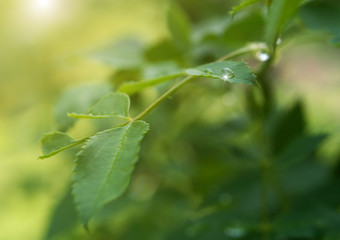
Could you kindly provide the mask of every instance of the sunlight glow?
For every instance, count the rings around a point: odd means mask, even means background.
[[[52,14],[56,12],[57,8],[55,0],[36,0],[34,1],[33,2],[33,6],[32,4],[33,9],[32,10],[37,14],[44,15],[48,15]]]

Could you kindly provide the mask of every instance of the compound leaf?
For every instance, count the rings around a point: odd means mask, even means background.
[[[144,134],[148,131],[149,125],[143,121],[136,121],[124,126],[110,129],[99,133],[90,138],[83,147],[77,156],[73,180],[73,192],[76,204],[77,210],[82,221],[86,227],[90,218],[105,204],[119,197],[126,189],[129,183],[130,176],[138,157],[139,148],[139,143],[142,139]]]
[[[203,65],[191,69],[187,69],[186,72],[188,75],[195,76],[213,78],[215,78],[232,83],[239,83],[257,85],[257,80],[256,82],[255,76],[250,70],[248,65],[244,62],[224,61],[216,62]]]
[[[103,97],[96,103],[91,107],[87,114],[70,113],[67,115],[73,117],[78,118],[109,118],[116,117],[126,119],[128,118],[128,114],[130,105],[130,100],[127,94],[116,92],[118,93],[111,93]]]

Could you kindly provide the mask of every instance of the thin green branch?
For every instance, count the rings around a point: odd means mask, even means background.
[[[49,153],[38,157],[38,159],[43,159],[48,158],[57,154],[58,154],[58,153],[75,146],[83,143],[88,139],[90,138],[88,137],[86,137],[75,141],[69,145],[61,148],[57,150],[53,151]]]
[[[196,77],[194,76],[188,76],[176,84],[161,96],[154,102],[142,112],[133,119],[131,121],[141,120],[142,119],[147,115],[156,107],[162,102],[187,83],[194,79]],[[268,48],[266,44],[262,43],[252,43],[244,47],[236,50],[216,60],[215,62],[218,62],[234,58],[235,57],[246,54],[250,52],[255,52],[263,50],[268,50]]]
[[[194,79],[194,76],[188,76],[179,82],[171,88],[161,96],[147,108],[141,113],[136,117],[132,120],[134,121],[142,119],[150,112],[162,102],[171,95],[179,89],[184,85]]]
[[[264,43],[251,43],[245,47],[238,49],[222,57],[215,61],[218,62],[226,60],[240,56],[251,52],[266,51],[268,51],[268,46]]]

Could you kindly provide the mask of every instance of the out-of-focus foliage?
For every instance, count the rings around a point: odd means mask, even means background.
[[[242,1],[203,0],[199,1],[188,0],[172,2],[162,1],[89,1],[71,5],[81,20],[68,27],[61,25],[53,31],[47,28],[13,34],[21,25],[17,23],[8,24],[10,15],[3,9],[14,9],[15,3],[1,3],[2,24],[7,24],[5,37],[1,39],[1,82],[0,97],[6,100],[0,106],[1,112],[5,113],[1,118],[1,166],[0,183],[0,224],[2,230],[0,238],[9,239],[259,239],[339,239],[340,212],[339,131],[339,49],[328,46],[328,31],[335,44],[338,34],[336,11],[340,7],[338,1],[307,1],[284,12],[278,7],[288,6],[290,1],[264,1],[249,5],[231,17],[228,12]],[[135,167],[129,187],[123,196],[106,205],[89,224],[90,237],[80,224],[69,188],[73,157],[76,149],[48,160],[33,162],[39,154],[37,143],[40,135],[55,128],[49,125],[54,117],[57,130],[67,131],[75,139],[85,138],[116,123],[114,119],[80,119],[75,123],[66,112],[86,114],[90,106],[110,90],[131,89],[131,116],[138,114],[176,81],[162,78],[168,74],[179,77],[182,69],[192,68],[215,60],[253,41],[275,43],[276,56],[261,62],[270,52],[260,51],[238,57],[234,60],[245,60],[258,74],[260,88],[236,85],[214,79],[196,79],[158,107],[146,119],[151,128],[141,145],[140,159]],[[119,40],[110,41],[114,36],[122,36]],[[29,218],[30,224],[21,224]]]

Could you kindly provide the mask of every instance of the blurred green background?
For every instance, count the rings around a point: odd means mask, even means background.
[[[69,179],[72,169],[71,162],[65,163],[60,155],[48,161],[36,160],[40,153],[39,139],[45,132],[53,129],[53,117],[54,105],[62,90],[73,84],[90,81],[101,82],[106,81],[112,69],[90,60],[85,56],[89,52],[106,45],[122,36],[129,35],[137,36],[147,42],[153,41],[166,33],[164,22],[165,1],[115,0],[54,0],[14,0],[12,1],[1,1],[0,6],[0,188],[0,239],[39,239],[43,236],[51,210],[63,194],[63,190]]]
[[[68,184],[73,167],[71,159],[61,155],[43,161],[36,160],[40,153],[39,138],[46,132],[54,128],[53,117],[54,105],[64,89],[77,83],[92,81],[97,82],[106,82],[112,74],[112,69],[89,58],[87,54],[125,36],[134,36],[147,43],[151,43],[168,35],[165,13],[168,3],[164,0],[54,0],[12,0],[0,2],[0,239],[8,240],[31,239],[40,239],[44,236],[52,210],[63,195]],[[279,78],[277,93],[280,105],[288,105],[297,99],[302,99],[305,104],[311,133],[323,132],[331,134],[321,150],[323,155],[329,156],[330,165],[335,163],[340,144],[340,104],[340,50],[318,41],[306,44],[303,36],[292,43],[288,43],[279,50],[279,57],[275,67],[275,72]],[[206,6],[204,0],[200,5],[192,1],[183,1],[184,6],[195,6],[199,10]],[[230,1],[219,11],[223,14],[227,14],[230,6],[239,1]],[[71,130],[77,135],[82,135],[82,123]],[[230,95],[225,95],[221,102],[227,102],[224,107],[229,105]],[[200,18],[199,12],[192,11],[191,16],[194,20]],[[219,113],[220,109],[209,108],[209,114]],[[203,13],[209,16],[215,13],[213,9]],[[217,7],[220,1],[213,1]]]

